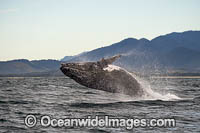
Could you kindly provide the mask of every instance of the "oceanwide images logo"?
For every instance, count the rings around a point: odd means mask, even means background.
[[[33,115],[27,115],[25,119],[24,120],[25,125],[29,128],[31,128],[40,125],[43,127],[87,127],[98,127],[117,128],[125,128],[129,130],[134,128],[141,127],[175,127],[176,124],[175,119],[169,119],[171,118],[163,119],[148,119],[120,118],[115,118],[107,116],[87,116],[87,118],[53,118],[48,115],[41,116],[40,118],[37,118]]]

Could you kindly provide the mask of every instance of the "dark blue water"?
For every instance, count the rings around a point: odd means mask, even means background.
[[[95,90],[84,87],[78,84],[72,80],[66,77],[46,77],[30,78],[32,77],[20,78],[0,78],[0,132],[17,132],[21,133],[26,132],[97,132],[173,132],[200,132],[200,79],[152,79],[147,81],[148,85],[144,83],[144,87],[150,87],[153,91],[152,96],[139,99],[134,99],[134,98],[118,94],[114,94],[102,91]],[[77,128],[73,127],[65,128],[66,127],[58,128],[49,127],[45,128],[38,124],[32,128],[25,127],[24,120],[27,114],[32,114],[39,118],[44,115],[49,115],[56,118],[83,118],[89,115],[93,116],[100,115],[102,116],[107,115],[118,118],[127,118],[136,117],[141,119],[144,118],[172,118],[176,119],[176,127],[156,127],[152,128],[146,127],[133,128],[131,131],[124,128],[102,128],[98,127],[94,128],[88,127]]]

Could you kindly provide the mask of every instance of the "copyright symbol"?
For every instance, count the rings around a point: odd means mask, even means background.
[[[24,121],[26,126],[30,128],[35,126],[37,122],[36,117],[33,115],[27,115]]]

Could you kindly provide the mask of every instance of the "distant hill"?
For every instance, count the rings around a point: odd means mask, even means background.
[[[65,57],[60,60],[62,61],[67,61],[72,60],[77,57],[81,56],[87,53],[88,52],[83,52],[79,54],[74,56],[65,56]]]
[[[19,59],[21,60],[2,61],[0,63],[0,73],[1,75],[10,74],[22,74],[31,73],[46,72],[54,70],[58,70],[60,66],[61,61],[53,60],[35,60],[31,61],[23,59]]]
[[[200,31],[187,31],[180,33],[175,32],[157,37],[151,40],[146,39],[144,38],[140,39],[130,38],[125,39],[117,43],[112,44],[108,46],[96,49],[73,56],[65,56],[61,61],[55,60],[35,60],[31,61],[23,59],[19,60],[3,61],[0,62],[0,75],[9,75],[7,76],[16,75],[26,75],[30,76],[43,75],[47,76],[58,75],[62,75],[59,69],[61,62],[77,62],[92,61],[96,61],[104,57],[104,58],[112,56],[118,54],[122,54],[122,57],[114,63],[125,68],[132,71],[146,73],[154,73],[177,72],[186,73],[184,72],[200,73]]]
[[[152,40],[151,41],[151,50],[155,52],[164,53],[170,52],[172,50],[178,47],[182,47],[194,50],[200,50],[200,31],[187,31],[185,32],[179,33],[175,32],[165,35],[157,37]]]
[[[188,48],[182,47],[178,47],[174,49],[160,57],[160,62],[164,65],[168,67],[183,68],[200,68],[200,51],[194,50]]]
[[[66,56],[60,60],[65,61],[66,61],[70,60],[74,58],[74,56]]]
[[[200,71],[200,31],[188,31],[180,33],[175,32],[157,37],[151,40],[148,40],[144,38],[140,39],[130,38],[125,39],[117,43],[112,44],[108,46],[92,50],[86,53],[75,57],[66,61],[70,62],[74,62],[93,61],[99,60],[100,58],[105,57],[104,58],[118,54],[122,54],[124,56],[120,60],[116,62],[116,64],[124,67],[130,70],[137,71],[151,71],[158,70],[160,71],[165,70],[169,70],[173,69],[176,70],[183,69],[189,71]]]

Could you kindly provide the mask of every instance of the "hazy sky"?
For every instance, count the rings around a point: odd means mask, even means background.
[[[188,30],[200,30],[200,0],[0,0],[0,60],[7,60],[23,58],[30,59],[60,59],[67,55],[73,55],[85,51],[91,50],[100,47],[106,46],[124,39],[130,37],[139,39],[144,37],[148,39],[151,39],[159,35],[166,34],[172,32],[180,32]]]

